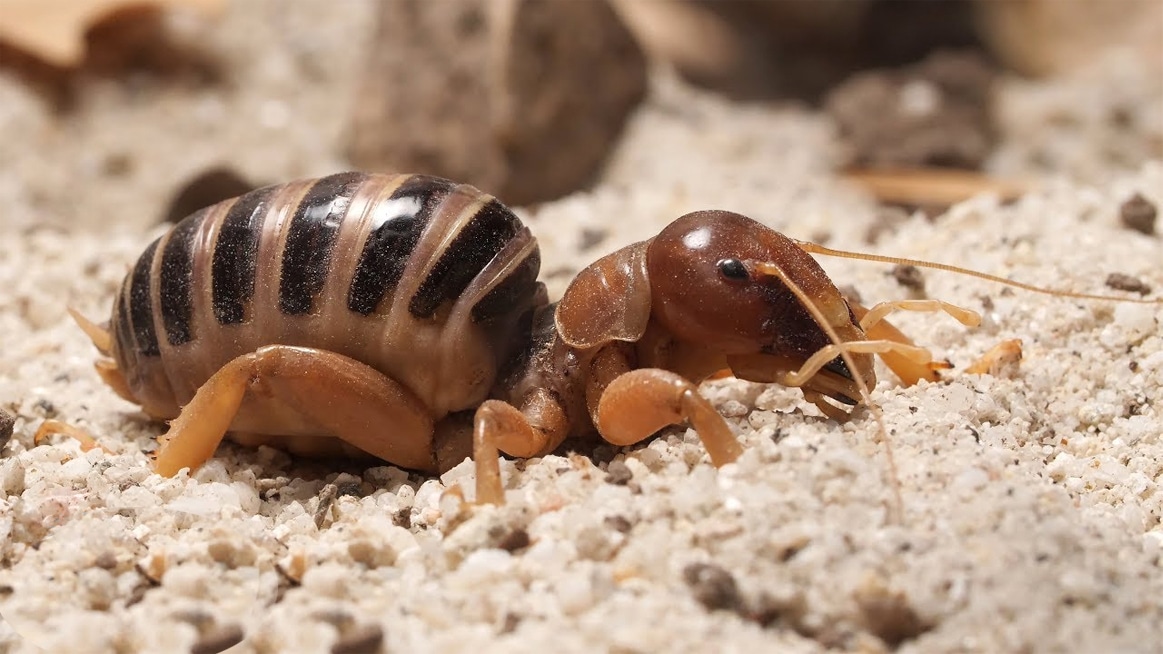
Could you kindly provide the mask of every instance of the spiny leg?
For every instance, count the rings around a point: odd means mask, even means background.
[[[113,339],[112,335],[105,325],[94,323],[72,307],[68,307],[67,311],[81,330],[85,332],[99,352],[106,357],[110,357],[113,345]],[[140,403],[130,389],[124,376],[113,359],[109,358],[104,358],[96,361],[94,365],[97,372],[103,381],[109,386],[122,398],[135,403]]]
[[[302,418],[303,425],[338,438],[370,454],[403,467],[431,471],[434,467],[432,447],[433,422],[425,407],[408,389],[367,365],[335,353],[309,348],[286,346],[267,346],[231,360],[202,385],[163,437],[153,468],[160,474],[171,477],[184,467],[196,468],[210,458],[234,420],[248,393]]]
[[[473,444],[473,459],[476,470],[476,502],[483,504],[503,504],[504,496],[499,464],[499,452],[523,458],[533,457],[550,451],[563,441],[569,432],[569,421],[559,400],[545,389],[537,389],[526,397],[520,409],[500,400],[487,400],[477,409],[474,419]]]
[[[112,350],[113,339],[109,330],[105,327],[93,322],[71,307],[67,307],[67,311],[81,330],[85,332],[99,352],[104,355],[109,355]]]
[[[473,458],[476,468],[477,490],[477,503],[503,503],[503,489],[498,459],[500,451],[525,458],[548,452],[558,446],[569,434],[571,423],[559,399],[545,389],[537,389],[526,396],[520,409],[500,400],[488,400],[479,407],[474,418],[473,447]],[[590,363],[586,389],[587,402],[591,416],[596,416],[598,402],[607,384],[619,375],[629,370],[626,347],[617,343],[602,348]]]

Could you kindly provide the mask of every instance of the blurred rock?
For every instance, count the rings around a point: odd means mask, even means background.
[[[749,0],[617,0],[617,7],[654,57],[671,63],[686,80],[724,93],[737,99],[799,98],[814,101],[835,84],[856,71],[871,67],[899,65],[916,61],[936,48],[967,47],[976,45],[969,0],[945,0],[941,2],[902,2],[894,0],[782,0],[775,3]]]
[[[1120,207],[1120,221],[1125,227],[1146,235],[1153,235],[1155,230],[1155,223],[1157,215],[1157,209],[1152,202],[1139,193],[1135,193],[1132,197],[1125,201]]]
[[[995,74],[980,57],[972,54],[937,53],[919,64],[904,68],[861,73],[833,90],[826,99],[826,109],[839,126],[842,137],[850,149],[850,165],[862,167],[891,168],[941,166],[968,169],[979,169],[997,141],[992,112],[992,94]]]
[[[1004,2],[977,0],[974,6],[981,37],[990,47],[994,55],[1008,67],[1024,74],[1037,76],[1068,72],[1092,61],[1108,49],[1122,47],[1134,51],[1157,70],[1163,72],[1163,3],[1158,0],[1107,0],[1087,2],[1063,2],[1059,0],[1009,0]]]
[[[87,33],[97,25],[110,22],[143,9],[180,8],[199,11],[206,15],[217,16],[224,8],[225,0],[4,0],[0,5],[0,40],[52,65],[63,67],[78,66],[84,59]]]
[[[0,450],[8,443],[13,433],[15,422],[15,416],[4,409],[0,407]]]
[[[556,198],[582,188],[595,176],[631,112],[646,94],[646,61],[635,40],[606,1],[562,2],[547,0],[431,2],[406,0],[380,4],[379,28],[349,128],[347,154],[358,168],[436,174],[473,184],[516,205]]]
[[[848,67],[839,52],[849,50],[871,0],[791,0],[780,2],[669,0],[617,0],[617,7],[653,57],[671,63],[685,79],[695,84],[716,90],[738,99],[756,99],[800,94],[807,82],[813,87],[807,93],[818,93]]]
[[[232,169],[224,166],[215,166],[206,169],[185,182],[175,193],[164,217],[165,222],[176,223],[194,212],[227,199],[241,195],[254,189],[258,186],[249,182]]]
[[[741,98],[796,97],[813,100],[842,78],[860,69],[894,66],[914,62],[937,50],[976,47],[986,51],[1007,67],[1030,76],[1065,72],[1085,64],[1112,47],[1125,47],[1163,71],[1163,3],[1158,0],[1105,0],[1065,2],[1061,0],[943,0],[935,3],[904,0],[781,0],[775,3],[751,0],[616,0],[619,9],[653,56],[671,63],[686,80]]]

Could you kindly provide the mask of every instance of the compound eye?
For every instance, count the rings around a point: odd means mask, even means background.
[[[717,262],[716,266],[721,277],[728,282],[736,283],[740,283],[749,281],[749,274],[743,262],[737,259],[727,258]]]

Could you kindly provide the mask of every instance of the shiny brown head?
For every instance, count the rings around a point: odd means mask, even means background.
[[[842,342],[865,339],[849,306],[817,262],[791,240],[744,215],[723,211],[690,212],[672,223],[651,242],[646,253],[646,267],[649,272],[653,318],[677,339],[723,352],[736,376],[754,381],[779,382],[786,373],[796,371],[812,355],[833,341],[781,277],[780,271],[806,294]],[[855,404],[861,395],[853,373],[839,356],[801,386],[805,391],[820,393],[846,404]],[[870,389],[875,383],[871,354],[852,355],[858,373]]]

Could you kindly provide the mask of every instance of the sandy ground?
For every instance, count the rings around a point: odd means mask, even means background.
[[[146,456],[159,430],[101,384],[89,366],[94,352],[63,311],[68,303],[93,316],[103,315],[126,267],[160,228],[23,228],[21,197],[44,197],[38,207],[116,206],[140,178],[198,166],[152,163],[120,181],[81,175],[66,197],[5,170],[5,206],[19,205],[4,229],[0,284],[0,402],[17,416],[14,435],[0,452],[0,652],[196,652],[211,652],[246,635],[237,652],[668,651],[1157,651],[1163,615],[1163,362],[1160,306],[1048,298],[950,274],[925,273],[928,295],[983,312],[984,326],[970,330],[941,315],[901,315],[898,326],[957,366],[947,382],[904,388],[885,370],[874,394],[891,438],[905,513],[895,524],[888,513],[893,487],[875,421],[867,410],[843,425],[825,419],[794,390],[724,380],[703,387],[747,447],[737,464],[711,468],[694,432],[678,428],[628,450],[575,442],[558,456],[506,464],[507,506],[466,510],[441,493],[455,482],[471,488],[471,464],[430,480],[389,467],[294,460],[274,450],[226,446],[198,473],[166,480],[149,473]],[[660,78],[598,187],[523,214],[543,245],[543,279],[559,294],[574,272],[606,251],[648,236],[684,211],[713,207],[745,212],[790,235],[842,247],[944,261],[1039,284],[1098,293],[1116,271],[1163,290],[1163,242],[1119,226],[1118,206],[1136,191],[1163,207],[1163,163],[1137,161],[1133,148],[1163,131],[1160,90],[1118,61],[1098,77],[1054,84],[1011,83],[1005,91],[1007,138],[992,166],[1006,172],[1059,172],[1012,206],[980,196],[931,221],[918,214],[898,222],[873,245],[863,238],[884,212],[832,174],[837,151],[829,122],[808,110],[733,106]],[[824,261],[837,284],[854,286],[867,302],[909,296],[881,264]],[[84,452],[66,438],[32,448],[31,433],[49,416],[90,429],[112,453]],[[997,343],[1020,338],[1026,355],[1019,368],[994,377],[958,372]],[[270,139],[273,164],[255,174],[311,174],[327,168],[326,157],[281,169],[314,139]],[[1136,108],[1140,138],[1111,136],[1098,106],[1110,99]],[[204,152],[229,150],[230,133],[202,139]],[[155,180],[143,201],[154,209],[165,196]],[[150,211],[136,206],[127,222],[143,224]],[[1073,119],[1036,122],[1038,111]]]

